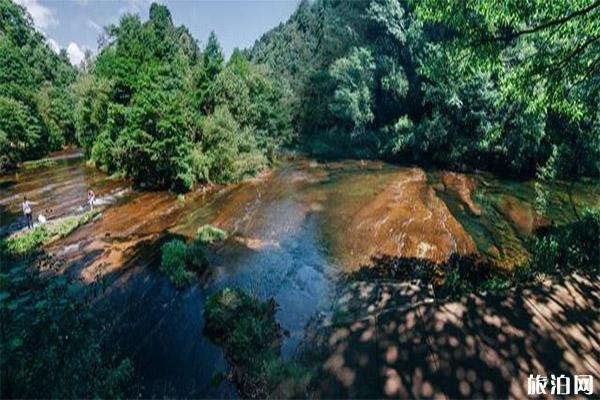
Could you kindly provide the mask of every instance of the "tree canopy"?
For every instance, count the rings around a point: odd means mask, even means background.
[[[437,0],[370,0],[347,2],[332,0],[318,0],[312,3],[302,2],[289,21],[264,35],[250,51],[252,61],[269,65],[291,84],[291,98],[296,104],[293,116],[300,140],[308,149],[388,158],[393,160],[424,161],[460,168],[485,168],[503,172],[530,175],[536,173],[548,176],[598,176],[600,149],[599,95],[600,5],[593,1],[560,2],[511,1],[500,4],[468,1],[459,5]]]
[[[500,4],[469,1],[457,5],[438,0],[321,0],[301,2],[289,20],[263,35],[249,50],[236,50],[226,62],[216,35],[212,32],[202,48],[186,27],[174,25],[168,8],[152,3],[147,22],[136,15],[124,14],[118,23],[107,27],[97,56],[77,69],[69,65],[65,53],[53,54],[23,8],[6,0],[1,0],[0,71],[0,169],[5,170],[25,159],[37,157],[66,143],[77,143],[100,169],[132,177],[139,184],[182,191],[189,190],[195,182],[231,182],[255,173],[274,159],[277,150],[295,140],[304,150],[319,153],[377,157],[397,161],[430,162],[455,168],[482,168],[508,173],[549,178],[600,175],[600,59],[600,4],[596,1],[510,1]]]
[[[226,64],[216,35],[212,32],[204,48],[200,49],[185,27],[174,27],[169,10],[163,5],[151,4],[148,21],[142,22],[137,15],[124,15],[118,24],[107,27],[106,45],[86,72],[80,75],[75,85],[77,96],[78,137],[86,152],[96,165],[110,173],[120,172],[132,177],[137,183],[181,191],[189,190],[195,182],[231,182],[252,174],[268,164],[273,148],[286,144],[290,135],[289,119],[280,99],[280,87],[265,68],[250,64],[239,51]]]
[[[148,21],[143,21],[138,15],[124,14],[118,24],[106,27],[97,57],[89,58],[78,70],[70,65],[64,52],[58,55],[51,51],[42,35],[35,30],[30,17],[23,8],[7,0],[0,1],[1,24],[0,50],[3,55],[0,64],[0,171],[14,167],[20,162],[60,148],[66,143],[78,143],[95,165],[109,173],[119,173],[130,177],[140,185],[184,191],[189,190],[195,182],[231,182],[251,175],[272,161],[277,149],[289,143],[292,134],[289,110],[282,100],[284,87],[267,67],[253,64],[238,49],[226,63],[216,35],[212,32],[202,49],[185,26],[175,27],[167,7],[157,4],[151,4]]]
[[[0,0],[0,172],[13,168],[22,161],[40,156],[51,150],[58,150],[66,143],[73,143],[75,139],[75,131],[74,116],[71,111],[75,102],[70,90],[70,85],[75,79],[77,72],[70,64],[64,51],[58,54],[51,50],[42,34],[35,30],[31,18],[23,7],[8,0]]]

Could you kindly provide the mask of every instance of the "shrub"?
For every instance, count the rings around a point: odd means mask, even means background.
[[[269,311],[265,303],[263,303],[245,293],[239,289],[226,288],[209,297],[206,304],[205,311],[205,317],[207,324],[207,330],[215,337],[222,339],[227,339],[236,328],[235,323],[239,317],[244,316],[259,319],[267,317]]]
[[[438,295],[445,296],[458,296],[463,295],[469,292],[474,291],[472,285],[460,275],[459,269],[452,269],[446,276],[444,282],[442,286],[437,293]]]
[[[301,398],[306,397],[306,390],[314,377],[314,371],[307,368],[295,362],[287,362],[278,357],[272,359],[267,362],[264,368],[264,374],[266,379],[267,385],[270,389],[270,395],[274,398]]]
[[[196,240],[197,240],[203,243],[213,243],[216,241],[224,241],[228,236],[227,232],[212,225],[206,224],[208,225],[204,225],[197,230]]]
[[[546,232],[541,233],[533,242],[531,253],[531,269],[546,273],[561,273],[573,270],[579,270],[598,273],[600,266],[600,207],[592,210],[585,211],[580,220],[569,224],[551,228]]]
[[[59,238],[67,236],[79,227],[88,223],[101,212],[98,210],[94,210],[81,215],[67,217],[41,225],[36,226],[35,228],[17,236],[11,237],[5,240],[3,246],[3,255],[8,258],[15,259],[26,255],[33,252],[42,246],[46,245]]]
[[[503,276],[496,276],[482,282],[478,288],[482,291],[495,293],[507,290],[512,286],[511,280]]]
[[[171,282],[178,287],[182,287],[190,283],[194,276],[192,272],[187,270],[186,266],[186,262],[188,251],[187,245],[181,240],[175,239],[168,242],[162,246],[162,256],[160,270],[165,273]]]
[[[208,297],[204,314],[206,330],[212,340],[223,346],[227,358],[232,368],[232,377],[242,397],[256,397],[261,398],[272,396],[279,398],[288,397],[306,397],[306,388],[312,376],[310,371],[297,363],[283,361],[280,357],[280,351],[283,334],[275,318],[277,306],[273,299],[263,302],[239,289],[226,288]]]
[[[186,264],[189,268],[197,273],[202,273],[209,267],[208,261],[205,255],[205,248],[204,244],[197,240],[196,240],[189,244],[186,251]]]
[[[243,310],[232,325],[234,328],[231,332],[225,345],[229,350],[229,357],[236,365],[241,366],[247,371],[254,370],[260,371],[265,365],[267,360],[274,358],[277,354],[281,336],[279,325],[275,322],[268,310],[259,315],[251,313],[245,314]]]
[[[93,210],[85,213],[81,215],[75,216],[70,216],[63,219],[57,224],[51,224],[47,225],[49,228],[51,235],[60,237],[64,237],[70,234],[79,227],[88,223],[95,217],[100,214],[100,210]]]
[[[205,248],[204,244],[197,240],[188,245],[183,241],[179,239],[174,239],[162,245],[162,256],[160,270],[165,273],[172,283],[178,287],[183,287],[190,283],[196,275],[204,272],[208,267],[208,261],[204,253]]]
[[[48,243],[51,237],[49,230],[44,226],[36,226],[35,228],[20,236],[13,237],[6,240],[6,255],[12,258],[17,258],[32,252],[43,244]]]

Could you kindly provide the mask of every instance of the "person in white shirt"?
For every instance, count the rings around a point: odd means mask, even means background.
[[[26,196],[24,196],[22,206],[22,210],[24,215],[26,219],[28,228],[31,229],[33,228],[33,219],[31,205]]]
[[[95,192],[94,194],[93,190],[89,189],[88,194],[88,202],[90,207],[90,211],[94,210],[93,209],[95,197]]]

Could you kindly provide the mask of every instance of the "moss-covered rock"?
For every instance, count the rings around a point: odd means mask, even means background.
[[[206,244],[223,241],[228,237],[228,233],[221,229],[209,224],[207,224],[200,227],[197,231],[196,240]]]
[[[213,341],[221,345],[231,366],[230,378],[237,386],[240,396],[247,398],[256,398],[275,397],[279,398],[298,397],[306,397],[306,388],[311,379],[311,371],[297,363],[283,361],[280,356],[283,331],[275,319],[277,305],[273,299],[262,301],[245,293],[239,289],[226,288],[209,297],[206,304],[204,315],[206,323],[206,332]]]

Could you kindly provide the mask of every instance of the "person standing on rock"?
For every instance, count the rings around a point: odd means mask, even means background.
[[[93,205],[95,198],[95,194],[92,189],[89,189],[88,194],[88,202],[90,207],[90,211],[94,210],[93,209],[94,203]]]
[[[26,219],[28,228],[31,229],[33,228],[33,219],[31,205],[26,196],[23,197],[22,210],[24,215]]]

